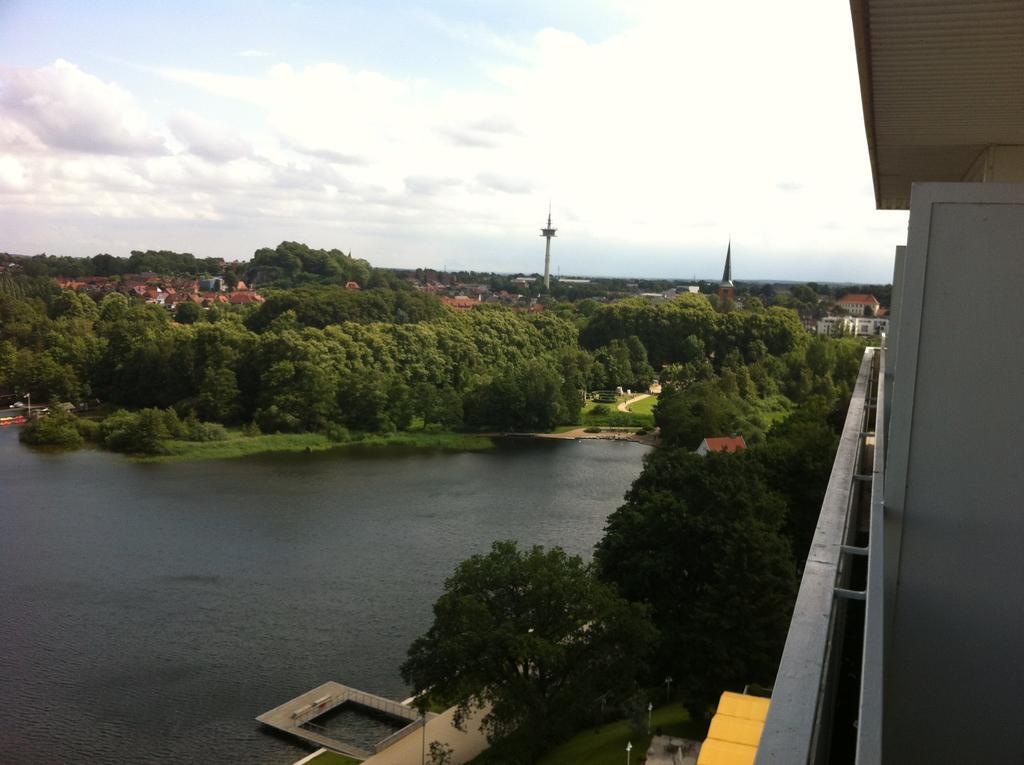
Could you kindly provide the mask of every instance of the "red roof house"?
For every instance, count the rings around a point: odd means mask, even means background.
[[[861,316],[870,315],[875,315],[880,305],[879,301],[872,295],[866,294],[848,294],[837,300],[837,306],[845,310],[851,315]]]
[[[747,448],[744,438],[740,435],[732,437],[715,437],[705,438],[696,450],[697,454],[704,456],[709,452],[726,452],[733,453]]]
[[[440,297],[443,303],[453,310],[458,311],[468,311],[480,305],[480,301],[461,295],[453,298],[445,296]]]
[[[264,302],[263,296],[253,291],[244,290],[246,291],[239,290],[231,294],[227,299],[229,304],[247,304]]]

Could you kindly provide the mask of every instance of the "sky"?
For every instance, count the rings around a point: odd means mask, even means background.
[[[234,260],[285,240],[347,251],[376,265],[532,273],[543,269],[542,228],[550,205],[557,236],[552,245],[552,271],[566,275],[720,278],[726,247],[731,239],[734,278],[890,282],[894,247],[906,238],[907,213],[875,210],[848,5],[820,0],[692,2],[688,0],[443,0],[417,3],[394,0],[177,0],[0,0],[0,251],[88,256],[103,252],[124,256],[136,249],[166,249]]]

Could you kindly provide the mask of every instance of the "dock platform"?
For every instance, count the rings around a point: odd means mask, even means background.
[[[329,681],[256,717],[257,722],[320,747],[324,747],[356,759],[364,760],[394,743],[420,727],[424,723],[417,710],[396,701],[355,689],[333,681]],[[326,735],[312,720],[346,703],[352,704],[406,722],[405,726],[376,744],[372,752]],[[437,716],[428,712],[427,720]]]

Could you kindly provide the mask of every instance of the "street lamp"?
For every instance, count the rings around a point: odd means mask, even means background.
[[[425,765],[426,747],[426,714],[429,707],[429,702],[425,691],[415,698],[413,703],[420,715],[420,722],[422,730],[421,747],[421,764]]]
[[[648,713],[648,719],[647,732],[649,736],[651,732],[651,718],[653,707],[653,703],[649,701],[647,709]]]
[[[631,742],[628,742],[626,747],[627,759],[627,765],[629,765],[630,761],[630,751],[631,753],[632,746]]]
[[[669,701],[670,699],[670,687],[674,679],[670,676],[666,676],[664,681],[666,685],[666,700]]]
[[[27,419],[30,420],[31,418],[31,394],[26,392],[27,406]]]

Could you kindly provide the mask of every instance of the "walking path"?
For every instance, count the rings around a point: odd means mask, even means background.
[[[651,394],[640,394],[624,402],[618,404],[617,409],[622,412],[628,412],[628,407],[633,404],[639,401],[650,397]]]
[[[655,736],[652,740],[646,755],[647,759],[647,765],[695,765],[701,746],[700,742],[669,736]]]

